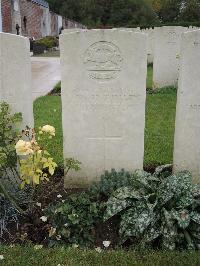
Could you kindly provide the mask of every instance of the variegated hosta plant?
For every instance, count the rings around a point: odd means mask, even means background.
[[[119,233],[122,239],[122,243],[129,239],[138,245],[143,247],[147,246],[158,246],[165,249],[200,249],[200,185],[192,185],[192,178],[190,172],[182,172],[168,176],[164,174],[169,165],[161,167],[157,168],[153,175],[143,171],[137,171],[131,176],[132,181],[130,186],[125,186],[115,191],[108,201],[104,219],[107,220],[116,215],[120,215],[120,229]]]

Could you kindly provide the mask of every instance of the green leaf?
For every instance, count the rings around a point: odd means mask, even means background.
[[[134,202],[130,199],[120,199],[113,197],[112,197],[108,200],[107,205],[107,207],[104,216],[104,221],[108,220],[109,219],[117,214],[118,214],[122,211],[131,206],[133,206]]]
[[[172,164],[165,164],[167,165],[158,166],[155,170],[154,176],[155,175],[157,177],[159,177],[161,173],[162,173],[167,170],[169,170],[172,166]]]
[[[185,193],[185,194],[189,193],[192,189],[192,177],[190,173],[188,172],[181,172],[174,175],[172,175],[168,177],[164,180],[162,182],[158,189],[158,197],[159,205],[162,206],[164,205],[170,200],[174,197],[178,198],[179,197]]]
[[[166,234],[165,237],[163,237],[162,245],[163,249],[175,250],[176,246],[175,245],[175,241],[174,237],[171,236],[170,238],[170,232],[168,236]]]
[[[155,218],[155,216],[153,212],[153,209],[149,208],[145,202],[138,202],[135,206],[135,207],[130,209],[123,214],[120,226],[120,234],[124,237],[137,237],[137,238],[141,236],[150,224]]]
[[[170,213],[172,213],[172,217],[176,220],[177,220],[178,224],[180,228],[185,229],[189,226],[190,222],[190,215],[188,210],[184,210],[176,211],[174,210]]]
[[[122,187],[114,192],[112,197],[107,201],[107,207],[106,212],[104,218],[104,220],[107,220],[117,214],[126,209],[126,208],[131,206],[134,205],[134,200],[138,200],[142,198],[142,197],[139,192],[134,190],[133,187]]]
[[[200,225],[200,213],[199,213],[195,211],[193,211],[190,215],[191,220],[192,220],[196,223]]]
[[[151,242],[157,238],[161,235],[161,231],[159,226],[160,225],[156,224],[153,226],[150,225],[145,234],[142,241],[147,242]]]
[[[197,197],[200,197],[200,184],[195,184],[194,186],[193,184],[192,193],[195,198]]]
[[[140,191],[136,191],[132,188],[134,187],[129,186],[131,187],[123,187],[117,190],[113,193],[113,197],[114,197],[121,200],[129,198],[132,199],[141,199],[142,197],[139,192]]]
[[[149,183],[150,177],[152,177],[151,174],[148,173],[142,170],[137,170],[133,176],[134,181],[139,185],[144,188],[149,189],[151,189],[151,187]]]
[[[163,225],[169,227],[175,226],[174,225],[174,221],[173,212],[168,211],[164,208],[163,207],[161,211],[162,215],[161,220]]]
[[[188,207],[188,206],[192,205],[192,204],[194,201],[193,195],[192,195],[191,191],[189,191],[183,194],[181,195],[183,196],[178,196],[176,200],[175,205],[176,207],[181,209],[184,208]]]

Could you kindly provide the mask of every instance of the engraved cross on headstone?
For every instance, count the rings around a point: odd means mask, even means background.
[[[107,126],[111,127],[107,123],[107,121],[105,116],[102,117],[103,129],[103,135],[101,136],[88,136],[87,139],[90,140],[99,141],[97,140],[102,141],[103,141],[104,147],[104,152],[103,150],[104,156],[104,167],[105,169],[106,161],[106,142],[108,141],[117,140],[115,141],[120,141],[122,138],[122,134],[116,133],[116,135],[113,131],[113,133],[108,133]],[[113,127],[111,131],[116,129],[114,128]]]

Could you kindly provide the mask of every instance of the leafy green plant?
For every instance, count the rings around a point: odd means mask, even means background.
[[[16,166],[17,158],[15,150],[15,143],[18,138],[19,134],[19,132],[16,127],[17,123],[21,122],[22,121],[22,117],[21,113],[19,113],[11,114],[10,109],[8,104],[4,102],[3,102],[1,103],[0,104],[0,178],[4,175],[8,173],[10,169],[11,172],[15,171],[14,175],[16,175]]]
[[[44,125],[46,126],[41,127],[39,133],[40,137],[38,137],[34,129],[27,128],[23,132],[24,139],[28,139],[28,142],[21,139],[17,142],[15,146],[18,157],[19,165],[19,170],[21,182],[21,188],[24,188],[26,186],[30,186],[34,187],[38,185],[43,181],[48,181],[50,176],[54,174],[55,169],[57,165],[50,156],[48,152],[38,144],[37,140],[42,138],[47,139],[45,138],[52,139],[55,135],[55,128],[49,125]]]
[[[120,235],[123,243],[129,239],[140,246],[152,245],[153,247],[156,242],[156,247],[160,247],[168,249],[184,248],[193,249],[200,249],[200,186],[192,184],[192,178],[189,172],[182,172],[169,176],[165,171],[170,166],[158,167],[153,175],[143,171],[137,171],[131,176],[132,184],[128,186],[124,186],[116,190],[108,200],[104,219],[107,220],[116,215],[120,215]]]
[[[17,157],[15,149],[15,144],[20,134],[17,128],[18,123],[22,122],[22,117],[21,113],[10,114],[11,112],[8,104],[2,101],[0,104],[0,192],[3,198],[7,198],[7,200],[11,202],[11,204],[19,210],[21,210],[16,202],[18,201],[16,196],[9,193],[14,190],[15,192],[18,190],[19,180],[19,176],[16,165],[17,165]]]
[[[50,36],[46,36],[48,37],[45,37],[39,40],[35,41],[35,43],[43,45],[48,49],[55,47],[59,46],[58,45],[58,41],[56,37]]]
[[[50,139],[55,136],[55,128],[48,125],[41,127],[39,133],[39,138],[33,129],[32,131],[28,126],[20,135],[16,125],[23,120],[21,114],[11,114],[8,103],[4,102],[0,104],[0,192],[21,214],[25,214],[25,211],[21,209],[19,200],[18,199],[18,194],[24,194],[22,193],[18,193],[20,184],[22,188],[29,186],[30,188],[28,192],[29,194],[29,202],[27,210],[38,199],[34,199],[36,187],[43,181],[48,180],[49,175],[53,175],[56,165],[46,150],[38,144],[37,139]],[[18,167],[16,166],[18,161]]]
[[[112,169],[111,172],[105,171],[105,172],[101,177],[100,181],[99,182],[95,182],[91,185],[89,189],[89,193],[95,197],[104,197],[108,198],[115,190],[124,186],[129,186],[131,183],[131,175],[129,172],[122,169],[121,171],[117,172],[116,170]]]
[[[97,202],[92,202],[88,194],[83,192],[84,193],[69,196],[66,200],[64,200],[56,205],[50,207],[46,209],[45,214],[47,215],[48,219],[52,226],[49,231],[49,235],[50,245],[60,244],[64,244],[84,246],[91,246],[94,240],[94,231],[95,225],[103,221],[103,205]]]
[[[1,192],[0,194],[0,242],[1,244],[1,240],[6,233],[8,237],[10,235],[9,228],[10,224],[11,225],[14,227],[15,224],[17,229],[19,222],[18,212],[17,211],[10,202],[10,201],[7,200]]]
[[[26,196],[19,188],[19,184],[20,180],[16,165],[17,165],[17,157],[15,149],[15,144],[20,134],[19,130],[17,129],[18,125],[22,120],[22,115],[19,113],[11,114],[9,106],[6,102],[1,102],[0,105],[0,237],[1,239],[6,232],[8,237],[9,235],[10,237],[9,226],[11,223],[13,227],[18,224],[19,212],[23,210],[19,207],[19,203],[27,201]]]

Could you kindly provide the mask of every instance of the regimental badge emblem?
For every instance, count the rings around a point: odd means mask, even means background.
[[[110,42],[102,41],[93,44],[87,49],[84,55],[84,64],[89,77],[98,81],[108,81],[116,78],[122,69],[123,61],[123,59],[120,51],[118,47],[114,44]]]

